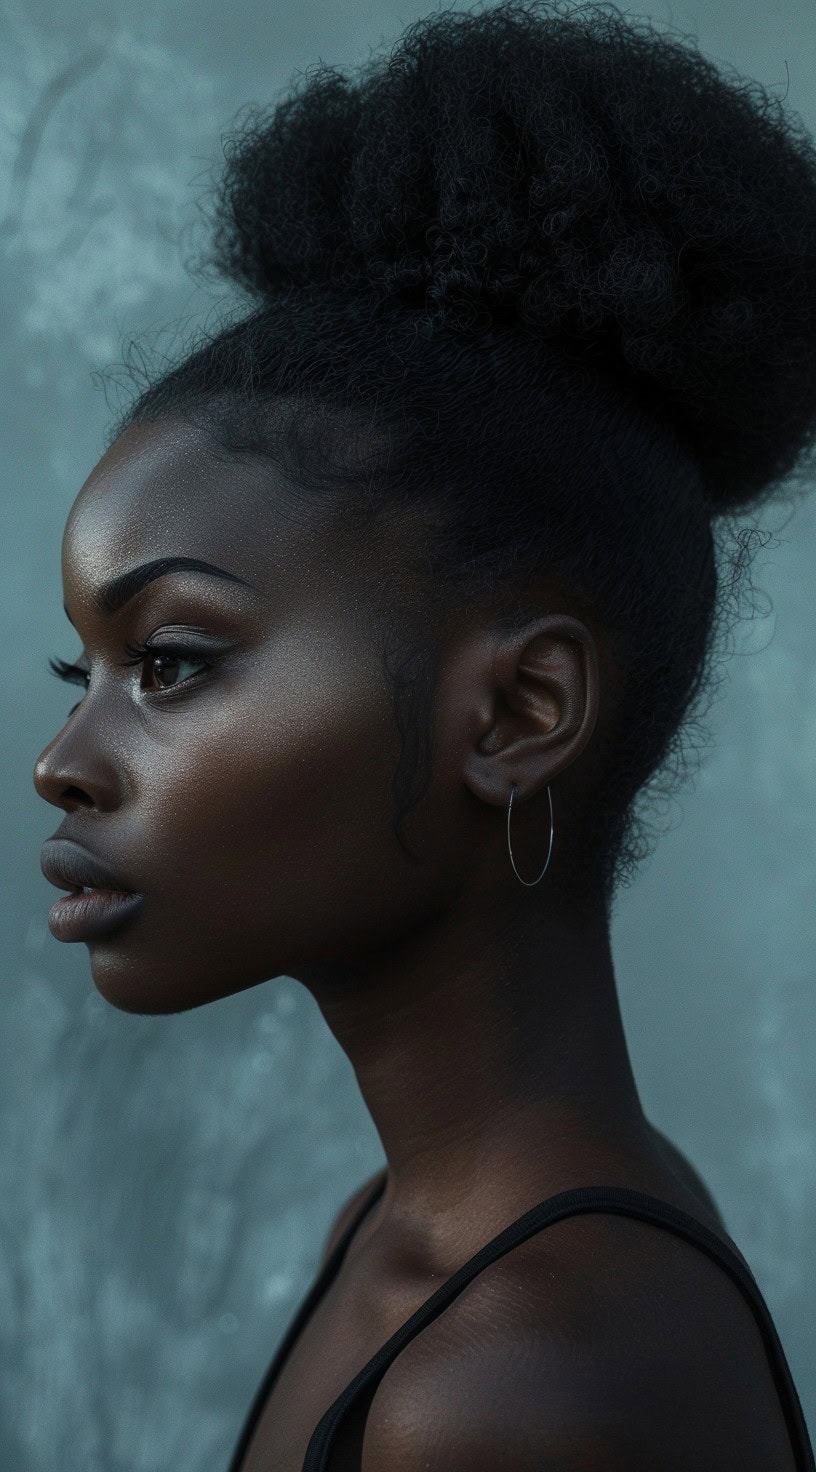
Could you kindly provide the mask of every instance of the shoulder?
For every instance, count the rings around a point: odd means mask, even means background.
[[[566,1219],[489,1266],[399,1354],[378,1386],[366,1422],[360,1472],[381,1472],[398,1465],[401,1472],[600,1472],[686,1472],[714,1466],[718,1472],[796,1472],[792,1448],[764,1344],[752,1310],[734,1281],[702,1251],[647,1222],[609,1215]]]

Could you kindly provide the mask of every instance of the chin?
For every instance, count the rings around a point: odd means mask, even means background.
[[[174,982],[163,982],[159,973],[148,964],[139,964],[116,955],[113,945],[106,947],[103,940],[89,944],[91,972],[96,989],[103,1000],[120,1011],[138,1015],[169,1015],[194,1009],[227,993],[208,993],[201,985],[179,984],[178,973]]]
[[[159,965],[145,957],[139,958],[117,947],[115,935],[88,943],[91,974],[98,993],[108,1004],[123,1012],[146,1016],[175,1015],[221,1000],[287,972],[270,970],[243,979],[237,975],[233,960],[227,972],[191,966],[189,956],[163,957]]]

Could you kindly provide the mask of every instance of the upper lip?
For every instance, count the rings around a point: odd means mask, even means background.
[[[41,853],[41,870],[45,878],[59,888],[71,891],[87,887],[134,893],[133,889],[102,860],[90,853],[72,840],[55,838],[45,841]]]

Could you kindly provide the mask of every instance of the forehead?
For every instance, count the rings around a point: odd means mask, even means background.
[[[235,458],[220,449],[204,430],[180,421],[164,420],[129,427],[112,445],[86,480],[71,508],[63,536],[62,567],[66,599],[79,598],[128,568],[158,557],[184,554],[221,565],[261,590],[271,588],[293,566],[303,575],[309,563],[323,563],[338,532],[339,514],[326,499],[299,494],[271,463],[249,457]]]
[[[252,585],[245,595],[279,608],[281,600],[296,605],[319,603],[345,611],[383,606],[424,607],[428,595],[423,547],[436,513],[422,506],[389,509],[362,524],[349,510],[348,493],[302,491],[267,458],[229,455],[205,429],[184,421],[167,418],[130,427],[119,436],[85,481],[69,513],[62,542],[62,576],[66,607],[93,618],[93,596],[104,584],[144,562],[171,556],[191,557],[217,565]],[[218,582],[218,589],[239,591],[236,584]]]

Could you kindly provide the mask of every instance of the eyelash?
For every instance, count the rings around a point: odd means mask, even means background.
[[[133,657],[122,662],[122,668],[142,663],[148,658],[168,657],[196,664],[205,672],[213,667],[214,661],[203,658],[198,651],[188,646],[165,643],[160,646],[145,644],[135,644],[125,641],[125,650]],[[49,668],[59,679],[88,688],[89,672],[83,669],[79,665],[67,662],[58,657],[49,659]],[[171,690],[194,683],[198,680],[199,675],[192,675],[181,681],[179,685],[166,687]],[[78,702],[68,714],[73,714],[81,702]]]

